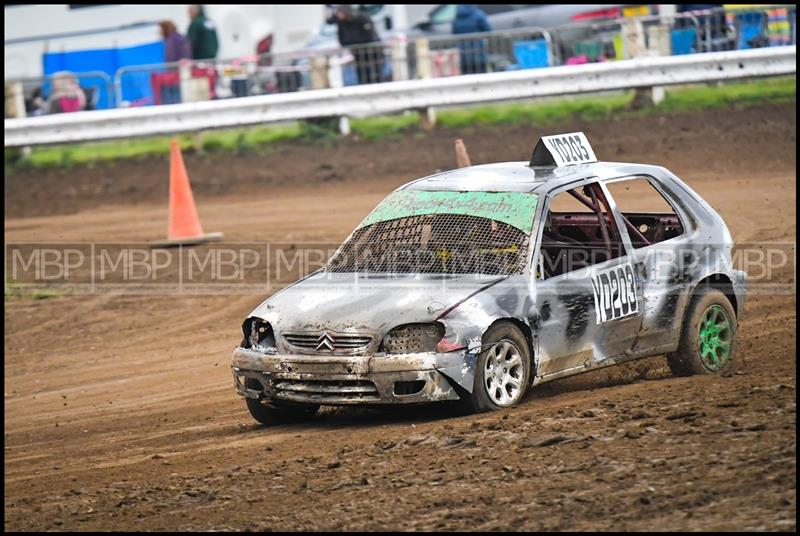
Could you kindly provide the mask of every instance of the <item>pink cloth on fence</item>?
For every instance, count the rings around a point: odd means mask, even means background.
[[[82,107],[80,99],[76,97],[60,97],[58,101],[61,112],[66,113],[80,111]]]
[[[576,56],[574,56],[567,59],[566,64],[567,65],[575,65],[584,64],[588,63],[588,56],[584,54]]]

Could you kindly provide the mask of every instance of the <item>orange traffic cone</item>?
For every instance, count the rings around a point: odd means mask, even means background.
[[[459,168],[472,166],[465,146],[462,139],[455,139],[455,149],[457,165]]]
[[[199,219],[193,197],[189,180],[182,157],[181,151],[177,140],[173,139],[171,143],[170,174],[170,191],[169,222],[167,240],[153,243],[153,246],[189,245],[209,241],[222,239],[223,233],[214,233],[204,234]]]

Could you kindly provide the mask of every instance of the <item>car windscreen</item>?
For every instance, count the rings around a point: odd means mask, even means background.
[[[472,192],[401,190],[393,193],[375,208],[335,253],[325,268],[331,272],[483,274],[502,275],[522,273],[527,263],[529,241],[538,199],[535,194],[524,192]]]

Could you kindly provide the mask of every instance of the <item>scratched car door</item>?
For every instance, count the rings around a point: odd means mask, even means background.
[[[689,281],[684,270],[698,261],[694,256],[698,248],[689,246],[689,237],[693,230],[691,218],[687,216],[678,199],[663,183],[666,177],[641,176],[624,177],[608,181],[603,185],[609,194],[610,201],[628,237],[626,241],[631,244],[631,256],[636,274],[642,281],[644,298],[643,319],[635,351],[646,354],[656,348],[669,347],[680,331],[682,318],[678,313],[688,302]]]
[[[537,377],[570,372],[626,354],[634,344],[641,322],[642,295],[641,288],[615,220],[610,214],[604,192],[592,181],[557,191],[547,197],[540,233],[536,275],[536,310],[533,315],[538,329]]]

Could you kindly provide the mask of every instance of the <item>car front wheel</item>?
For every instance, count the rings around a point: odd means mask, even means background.
[[[498,322],[490,327],[483,336],[484,350],[479,354],[476,365],[473,392],[469,395],[465,395],[467,409],[476,412],[487,412],[514,406],[521,400],[527,389],[530,377],[531,359],[528,342],[520,330],[510,322]]]

